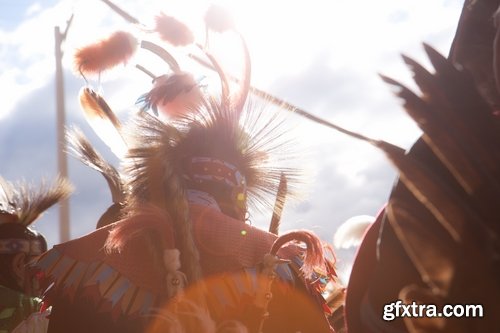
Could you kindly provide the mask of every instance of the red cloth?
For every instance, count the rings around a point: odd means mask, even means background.
[[[265,254],[269,252],[277,236],[265,231],[251,226],[208,207],[197,205],[190,206],[190,215],[193,225],[194,238],[200,254],[202,269],[205,274],[212,274],[229,271],[234,271],[243,268],[253,267],[262,261]],[[294,256],[299,254],[298,248],[294,246],[285,246],[278,253],[279,257],[290,259]]]
[[[138,236],[130,239],[120,251],[107,252],[104,247],[110,233],[115,228],[121,223],[133,222],[139,218],[149,219],[148,227],[153,230],[162,234],[168,242],[173,243],[173,236],[169,222],[164,220],[165,217],[159,218],[150,214],[146,214],[117,222],[96,230],[83,237],[61,244],[55,246],[54,248],[62,254],[70,258],[82,263],[101,262],[107,264],[135,285],[148,290],[152,292],[159,293],[163,292],[162,268],[152,263],[152,250],[147,238]],[[162,264],[162,258],[159,259]]]

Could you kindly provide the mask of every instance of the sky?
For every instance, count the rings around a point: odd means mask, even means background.
[[[403,53],[428,66],[421,42],[426,42],[444,54],[448,53],[455,31],[462,5],[460,0],[329,0],[289,1],[275,0],[233,1],[222,2],[232,15],[239,30],[246,39],[252,58],[252,85],[269,92],[311,113],[359,133],[409,148],[419,135],[419,130],[405,114],[400,101],[379,77],[379,72],[412,86],[410,74],[399,56]],[[0,175],[10,181],[24,180],[37,184],[42,178],[54,179],[57,173],[56,150],[54,29],[58,25],[63,31],[72,12],[74,17],[65,42],[63,63],[67,125],[80,127],[106,158],[116,164],[116,159],[106,146],[102,144],[85,121],[78,104],[78,92],[86,82],[73,72],[72,53],[75,49],[119,29],[135,30],[99,0],[18,0],[14,1],[0,0],[0,94],[3,104],[0,110]],[[336,229],[346,220],[356,215],[376,215],[387,199],[397,175],[382,153],[368,145],[294,115],[283,113],[289,121],[300,152],[298,164],[305,169],[306,178],[300,199],[286,204],[282,218],[281,231],[303,228],[312,229],[326,241],[331,242]],[[93,230],[97,220],[112,201],[103,177],[69,156],[69,177],[76,189],[70,200],[71,238],[79,237]],[[149,78],[135,70],[133,64],[142,61],[139,54],[130,64],[104,74],[99,81],[92,81],[121,119],[127,119],[134,110],[134,102],[140,94],[148,90]],[[146,1],[116,0],[117,4],[146,24],[161,10],[186,22],[202,41],[201,18],[208,5],[207,1]],[[58,243],[58,207],[53,207],[35,224],[35,228],[47,236],[50,245]],[[266,229],[272,215],[252,214],[252,224]],[[223,42],[217,54],[228,62],[237,57]],[[348,266],[354,251],[338,251],[339,265]]]

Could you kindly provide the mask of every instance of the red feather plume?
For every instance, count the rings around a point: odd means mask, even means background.
[[[130,33],[122,31],[117,31],[109,36],[109,37],[98,42],[81,48],[76,51],[74,58],[76,70],[85,75],[94,74],[98,74],[103,71],[111,68],[121,63],[126,63],[132,56],[137,48],[138,42],[136,38]]]
[[[234,22],[229,12],[224,7],[217,5],[211,5],[208,9],[205,15],[205,22],[207,27],[212,30],[221,33],[229,30],[234,29]]]
[[[191,44],[194,42],[194,36],[190,29],[186,25],[175,18],[162,13],[155,18],[155,26],[154,30],[158,33],[161,39],[169,43],[174,46],[183,46]]]
[[[294,230],[282,235],[276,239],[271,249],[270,253],[276,255],[279,249],[289,242],[301,242],[306,245],[306,249],[304,263],[301,270],[306,279],[310,279],[315,271],[318,270],[327,274],[331,274],[335,275],[335,271],[333,266],[333,262],[326,258],[324,250],[332,250],[327,248],[316,235],[309,231],[305,230]]]

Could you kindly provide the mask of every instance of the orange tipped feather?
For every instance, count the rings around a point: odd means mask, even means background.
[[[121,123],[115,114],[111,109],[103,98],[88,87],[85,87],[81,89],[79,97],[81,106],[87,121],[94,131],[113,152],[116,156],[121,157],[124,155],[127,150],[127,146],[122,136],[121,129]]]
[[[121,63],[126,63],[134,53],[137,48],[138,41],[136,39],[132,34],[122,31],[117,31],[105,39],[77,50],[74,57],[76,70],[80,72],[84,75],[98,74],[103,71],[111,68]]]
[[[159,34],[160,38],[174,46],[183,46],[191,44],[194,42],[194,37],[192,32],[186,25],[175,18],[162,13],[156,17],[155,31]]]
[[[279,249],[286,244],[290,242],[301,242],[306,245],[306,249],[304,263],[301,270],[306,279],[310,279],[315,271],[334,274],[333,262],[332,262],[326,258],[324,248],[328,251],[332,249],[326,248],[318,237],[311,232],[306,230],[294,230],[296,231],[291,231],[283,235],[276,239],[271,249],[270,254],[276,255]]]

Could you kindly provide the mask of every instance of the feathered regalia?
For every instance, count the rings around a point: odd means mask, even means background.
[[[102,173],[112,189],[113,204],[98,223],[99,229],[84,237],[56,246],[37,263],[54,282],[54,287],[45,298],[53,307],[49,332],[84,331],[112,331],[129,332],[150,331],[209,332],[329,332],[333,330],[328,320],[333,311],[322,296],[326,286],[337,281],[332,261],[321,241],[311,232],[300,230],[279,236],[244,223],[251,208],[275,208],[272,229],[277,233],[280,212],[284,203],[285,192],[292,193],[299,174],[295,168],[282,167],[288,156],[280,120],[247,99],[250,88],[250,59],[244,40],[240,37],[244,58],[243,75],[237,79],[229,77],[207,47],[195,44],[192,33],[178,19],[162,14],[157,17],[154,29],[142,30],[155,33],[172,47],[191,45],[200,55],[189,54],[191,58],[216,72],[220,80],[220,95],[215,97],[206,92],[201,83],[189,72],[182,70],[176,59],[165,48],[146,40],[139,41],[130,33],[118,32],[106,39],[78,50],[75,57],[77,71],[88,77],[129,59],[139,46],[156,54],[168,64],[169,73],[157,76],[143,66],[138,67],[153,78],[153,87],[138,99],[139,112],[123,127],[102,97],[88,87],[82,89],[79,100],[91,124],[104,123],[106,130],[97,132],[121,158],[122,168],[119,172],[102,158],[80,132],[74,131],[69,136],[73,152],[84,162]],[[220,7],[211,7],[206,16],[207,32],[234,30]],[[138,21],[106,1],[114,9],[134,24]]]

